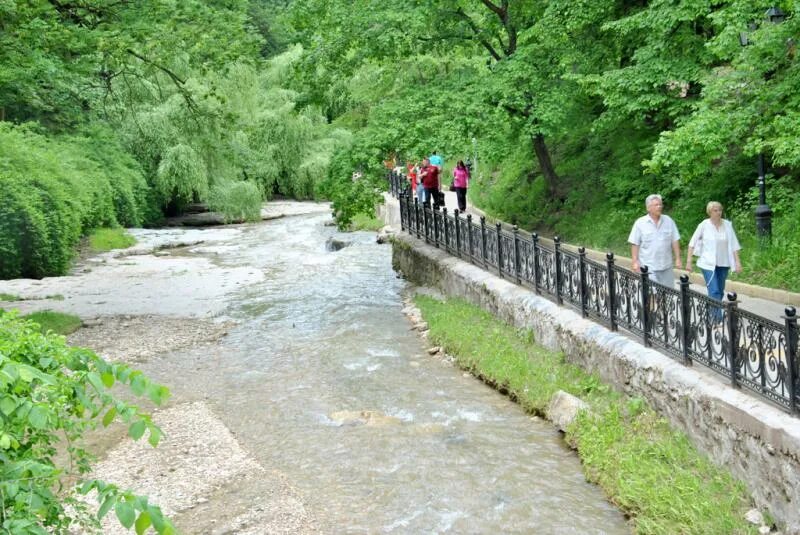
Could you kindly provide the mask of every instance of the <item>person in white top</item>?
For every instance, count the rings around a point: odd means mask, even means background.
[[[675,268],[681,269],[680,236],[675,222],[668,216],[662,214],[663,208],[662,196],[656,194],[651,194],[646,199],[645,203],[648,214],[639,218],[634,224],[628,239],[631,246],[632,267],[635,272],[639,272],[642,266],[647,266],[649,278],[665,286],[672,288],[674,284],[673,255]]]
[[[731,268],[736,272],[741,272],[741,265],[739,255],[741,248],[731,222],[722,218],[723,208],[719,202],[712,201],[707,204],[706,210],[709,217],[700,223],[694,233],[688,245],[686,269],[692,271],[692,256],[698,256],[697,264],[702,271],[706,284],[709,297],[719,301],[723,299],[726,280]],[[714,309],[713,314],[715,320],[721,319],[721,309]]]

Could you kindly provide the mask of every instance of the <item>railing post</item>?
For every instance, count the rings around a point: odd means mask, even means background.
[[[689,292],[690,284],[688,275],[680,275],[680,303],[681,325],[682,355],[684,365],[691,366],[692,360],[690,355],[691,335],[691,313]]]
[[[484,267],[484,268],[488,269],[488,263],[486,257],[487,257],[486,236],[487,235],[486,231],[485,216],[480,216],[481,232],[481,237],[482,235],[481,244],[481,257]]]
[[[454,223],[455,231],[456,251],[456,255],[461,259],[461,243],[460,228],[459,210],[454,208]]]
[[[421,229],[419,213],[419,200],[415,195],[413,201],[414,207],[414,218],[416,230],[416,233],[418,240],[421,236]]]
[[[613,252],[607,252],[606,256],[607,270],[608,312],[609,310],[610,327],[612,331],[617,331],[618,328],[616,316],[617,307],[616,284],[613,267],[615,262]]]
[[[539,260],[539,244],[538,242],[539,238],[537,233],[533,233],[531,236],[533,247],[533,271],[534,285],[536,293],[539,294],[541,293],[540,285]]]
[[[735,292],[731,292],[726,295],[728,300],[725,304],[726,315],[728,320],[729,352],[729,361],[731,376],[731,386],[738,387],[737,373],[738,363],[738,316],[737,295]]]
[[[520,257],[519,242],[519,230],[517,225],[513,225],[513,237],[514,259],[514,266],[517,284],[521,284],[522,280],[520,275],[521,267]]]
[[[438,219],[437,214],[439,210],[438,205],[433,205],[431,212],[433,220],[433,242],[436,248],[440,247],[439,246],[439,242],[438,237],[439,233],[438,228]]]
[[[502,224],[499,222],[496,223],[497,257],[497,267],[499,276],[503,279],[502,263],[503,265],[502,244]]]
[[[449,232],[448,233],[447,216],[447,210],[446,206],[441,208],[442,216],[442,224],[443,228],[442,231],[445,251],[450,252],[450,249],[448,236]]]
[[[553,238],[554,244],[554,250],[555,272],[556,276],[555,287],[556,300],[559,305],[563,304],[561,289],[562,283],[561,249],[560,238],[557,236]]]
[[[586,252],[585,247],[580,247],[578,251],[579,253],[579,287],[580,294],[579,294],[581,306],[581,313],[584,318],[588,317],[587,302],[587,293],[588,293],[586,277]]]
[[[797,414],[798,410],[796,395],[797,381],[798,341],[798,327],[796,311],[794,307],[790,306],[785,309],[785,314],[783,317],[785,321],[787,351],[786,355],[787,361],[786,365],[787,369],[786,377],[786,381],[789,397],[789,409],[793,414]]]
[[[647,266],[641,266],[640,270],[641,290],[641,318],[643,334],[643,343],[646,347],[650,347],[650,336],[649,332],[650,328],[650,293],[649,288],[650,284]]]
[[[473,231],[472,218],[472,214],[468,214],[467,217],[468,238],[468,242],[469,256],[470,260],[474,265],[473,240]]]
[[[405,205],[405,198],[406,198],[405,194],[401,194],[399,198],[400,217],[401,225],[401,231],[405,231],[407,227],[406,221],[407,215],[407,208]]]

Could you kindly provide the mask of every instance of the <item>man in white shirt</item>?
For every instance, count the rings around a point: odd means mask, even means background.
[[[673,260],[675,268],[682,269],[679,240],[680,236],[676,225],[670,217],[662,214],[663,208],[662,196],[656,194],[651,194],[646,199],[646,207],[648,214],[639,218],[634,224],[628,239],[631,246],[632,269],[639,273],[641,266],[647,266],[649,278],[667,287],[674,288],[674,281]]]

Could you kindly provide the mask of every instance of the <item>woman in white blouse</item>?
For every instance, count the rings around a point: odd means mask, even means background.
[[[709,217],[700,223],[694,233],[689,243],[686,266],[687,270],[692,271],[692,256],[698,256],[697,264],[702,271],[707,287],[709,297],[721,301],[723,298],[726,280],[731,268],[736,272],[741,272],[741,265],[739,255],[740,246],[731,222],[722,218],[723,206],[718,202],[712,201],[707,204],[706,210]],[[715,320],[721,319],[721,310],[715,309],[713,313]]]

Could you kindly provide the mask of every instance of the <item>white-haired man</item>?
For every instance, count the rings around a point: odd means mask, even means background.
[[[647,266],[649,278],[671,288],[674,286],[674,275],[673,266],[678,269],[682,268],[679,240],[680,236],[675,222],[668,216],[662,214],[663,208],[662,196],[656,194],[651,194],[645,200],[647,215],[640,217],[634,224],[628,239],[631,246],[632,269],[639,273],[641,266]]]

